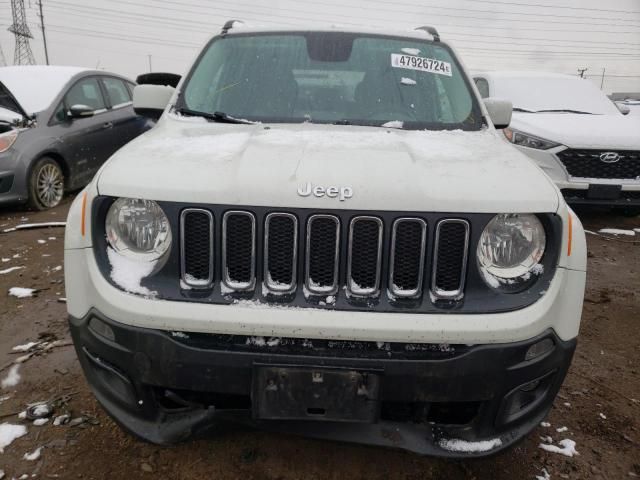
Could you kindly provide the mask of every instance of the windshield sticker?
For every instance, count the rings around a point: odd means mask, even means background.
[[[452,77],[451,64],[440,60],[410,55],[396,54],[391,54],[391,66],[395,68],[400,68],[428,72]]]

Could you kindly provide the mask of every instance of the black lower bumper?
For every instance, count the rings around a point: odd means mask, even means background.
[[[150,442],[169,445],[210,431],[223,422],[237,422],[265,429],[322,438],[399,448],[423,454],[450,457],[484,456],[514,445],[545,417],[563,381],[575,349],[576,341],[563,342],[550,330],[528,341],[506,344],[468,346],[464,345],[385,344],[287,339],[256,339],[252,337],[177,333],[131,327],[113,321],[94,311],[82,319],[70,318],[70,328],[82,368],[99,402],[123,428]],[[273,373],[291,374],[286,381],[270,380]],[[306,381],[311,382],[327,380],[327,390]],[[360,386],[352,390],[345,384],[350,378]],[[351,390],[363,405],[354,405]],[[336,399],[336,392],[343,392],[344,400]],[[267,390],[284,393],[271,395]],[[369,384],[362,390],[363,379]],[[534,359],[526,356],[538,352]]]
[[[640,207],[640,191],[636,190],[622,190],[620,185],[597,185],[592,185],[587,189],[562,189],[563,196],[569,205],[588,206],[627,207],[627,208],[636,207]]]

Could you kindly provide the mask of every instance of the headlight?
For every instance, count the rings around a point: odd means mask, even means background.
[[[0,135],[0,153],[7,151],[14,143],[18,136],[18,130],[13,129],[9,131],[1,134]]]
[[[517,145],[535,149],[540,149],[544,150],[560,146],[561,144],[548,140],[510,128],[503,129],[503,133],[509,142]]]
[[[529,280],[532,274],[542,274],[542,267],[539,263],[544,253],[546,244],[546,237],[544,228],[539,219],[533,214],[499,214],[488,223],[481,235],[477,250],[477,256],[479,267],[487,284],[495,289],[505,285],[511,285]]]
[[[110,245],[116,252],[133,260],[151,262],[157,261],[164,256],[171,246],[172,238],[170,226],[167,216],[156,202],[142,199],[120,198],[110,206],[106,219],[106,234]]]

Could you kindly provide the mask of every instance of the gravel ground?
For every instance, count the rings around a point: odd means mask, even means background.
[[[444,461],[391,450],[320,441],[249,430],[224,431],[212,437],[169,448],[162,448],[142,443],[123,433],[96,404],[82,375],[67,330],[63,278],[63,227],[0,234],[0,257],[9,260],[0,264],[0,272],[11,267],[24,267],[0,275],[0,381],[8,375],[10,362],[19,357],[11,348],[32,341],[48,341],[54,348],[39,350],[19,367],[20,383],[0,390],[0,421],[28,427],[28,433],[11,444],[0,456],[0,467],[8,479],[34,475],[38,478],[128,479],[143,478],[182,479],[338,479],[527,479],[544,478],[543,468],[555,479],[619,479],[640,477],[640,265],[640,236],[611,238],[588,234],[589,272],[582,327],[574,363],[548,418],[549,427],[539,427],[515,448],[491,458],[471,461]],[[72,426],[35,426],[17,415],[28,403],[58,398],[57,414],[68,412],[74,418],[84,417],[84,423]],[[64,221],[69,201],[52,211],[36,213],[0,209],[0,230],[25,222]],[[607,212],[580,212],[586,228],[595,231],[603,227],[640,228],[640,217],[626,218]],[[551,436],[554,441],[574,439],[579,455],[571,458],[540,450],[541,436]],[[38,288],[36,297],[19,299],[7,295],[10,287]],[[44,446],[38,460],[28,461],[22,456]]]

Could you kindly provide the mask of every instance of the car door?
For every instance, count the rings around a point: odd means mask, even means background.
[[[70,164],[75,173],[76,181],[73,183],[82,184],[88,182],[92,177],[98,163],[102,163],[104,155],[105,145],[108,139],[108,132],[111,127],[108,120],[105,116],[107,112],[107,105],[98,78],[94,76],[80,79],[70,87],[64,97],[62,105],[64,109],[57,129],[60,133],[60,149],[63,156]],[[92,116],[80,118],[70,118],[68,111],[73,105],[86,105],[92,109]]]
[[[104,92],[108,102],[108,111],[105,117],[114,125],[108,132],[109,136],[108,143],[106,147],[106,158],[110,157],[113,153],[147,129],[147,123],[145,119],[135,114],[133,107],[131,91],[124,80],[116,77],[106,76],[102,76],[100,79]]]

